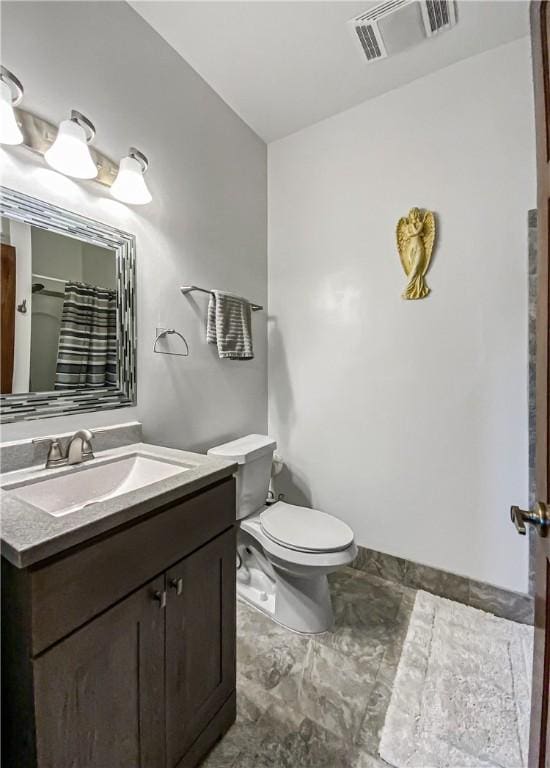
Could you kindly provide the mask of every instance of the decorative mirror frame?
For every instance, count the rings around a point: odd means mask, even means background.
[[[67,391],[58,391],[19,393],[0,395],[0,423],[6,423],[126,407],[136,404],[136,338],[135,265],[136,247],[135,236],[102,223],[5,187],[0,186],[0,214],[8,218],[59,234],[70,236],[89,243],[114,250],[116,259],[117,307],[117,366],[118,384],[117,388],[99,389],[84,388]]]

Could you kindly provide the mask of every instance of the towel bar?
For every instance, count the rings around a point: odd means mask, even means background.
[[[202,293],[212,294],[213,290],[206,289],[193,285],[189,285],[185,286],[181,286],[180,289],[183,295],[185,295],[193,291],[204,292]],[[253,311],[263,310],[263,306],[257,304],[250,301],[250,306]]]

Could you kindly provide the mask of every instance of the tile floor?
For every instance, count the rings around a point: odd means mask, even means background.
[[[238,663],[237,668],[238,720],[203,764],[205,768],[382,768],[387,765],[377,755],[380,735],[391,694],[391,690],[415,597],[415,590],[351,568],[346,568],[331,577],[335,622],[333,631],[312,638],[301,636],[284,629],[242,602],[238,606]]]

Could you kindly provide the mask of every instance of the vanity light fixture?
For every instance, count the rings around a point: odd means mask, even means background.
[[[0,64],[0,144],[11,145],[18,145],[22,143],[24,138],[17,122],[14,108],[22,99],[24,91],[22,83],[7,69]]]
[[[20,108],[14,109],[23,98],[24,90],[20,80],[0,64],[0,145],[21,145],[44,158],[49,166],[64,175],[78,179],[93,180],[111,189],[112,196],[121,202],[132,205],[145,205],[153,200],[144,178],[149,165],[148,158],[133,146],[121,161],[119,166],[110,158],[91,145],[96,133],[94,124],[80,112],[72,109],[70,118],[62,121],[58,127],[39,116]]]
[[[145,181],[144,176],[149,164],[148,158],[141,152],[135,148],[131,146],[127,156],[121,159],[117,176],[111,187],[111,193],[113,197],[120,201],[128,204],[139,205],[146,204],[152,201],[152,197]]]
[[[76,110],[72,110],[70,119],[62,121],[59,126],[56,138],[51,147],[45,152],[44,156],[48,164],[56,170],[68,176],[83,179],[92,179],[97,177],[98,169],[91,155],[88,144],[92,141],[95,135],[95,128],[89,119]]]

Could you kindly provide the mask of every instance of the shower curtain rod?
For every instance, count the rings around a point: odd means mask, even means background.
[[[32,277],[50,281],[57,282],[65,284],[68,282],[67,280],[40,274],[32,273]]]

